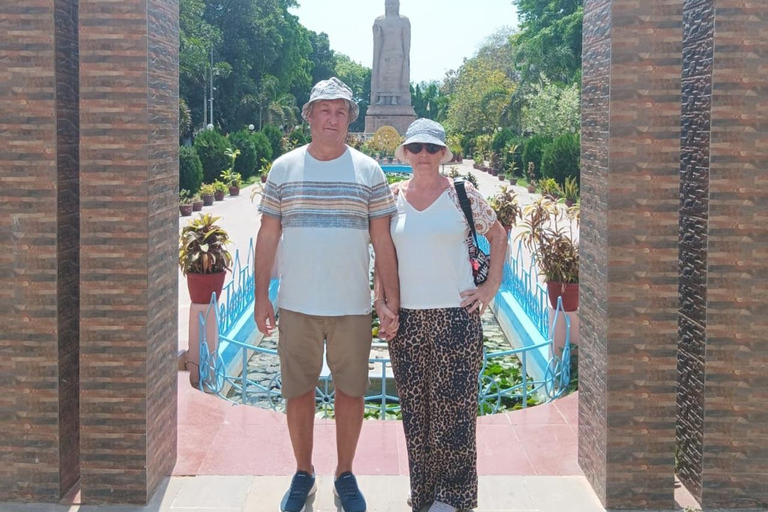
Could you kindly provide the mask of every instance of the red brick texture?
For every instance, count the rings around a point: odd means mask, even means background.
[[[583,97],[582,206],[581,246],[583,253],[581,275],[581,314],[579,455],[582,468],[606,507],[617,509],[673,509],[677,343],[680,116],[683,0],[597,0],[585,2]]]
[[[81,486],[83,499],[89,503],[144,503],[173,466],[176,452],[176,385],[177,279],[178,199],[178,9],[177,0],[79,0],[81,135],[81,323]]]

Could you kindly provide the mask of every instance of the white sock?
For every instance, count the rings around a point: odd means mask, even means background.
[[[457,509],[449,505],[439,501],[435,501],[429,509],[428,512],[457,512]]]

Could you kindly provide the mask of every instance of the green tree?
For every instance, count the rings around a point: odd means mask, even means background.
[[[194,143],[194,148],[202,163],[203,169],[203,178],[205,183],[212,183],[219,178],[222,171],[230,166],[230,159],[225,152],[231,147],[226,138],[216,130],[204,130],[196,136]]]
[[[542,157],[541,169],[542,175],[546,178],[552,178],[562,185],[565,183],[565,179],[569,177],[575,178],[578,184],[580,181],[580,139],[578,135],[574,134],[565,134],[558,137],[550,144],[545,147]]]
[[[271,125],[265,125],[261,131],[265,137],[268,141],[271,147],[271,153],[270,158],[275,158],[279,157],[282,153],[282,143],[281,145],[283,134],[278,128]]]
[[[411,86],[412,104],[418,118],[427,118],[440,122],[444,120],[447,113],[447,101],[438,81],[431,81]]]
[[[309,34],[310,43],[312,48],[309,58],[313,66],[311,75],[313,84],[331,77],[335,76],[337,60],[335,52],[330,47],[329,39],[327,34],[323,32],[317,33],[310,31]],[[300,101],[302,105],[308,98],[309,91],[305,92],[306,97],[297,97]]]
[[[364,120],[370,103],[371,87],[371,69],[351,60],[348,56],[336,52],[336,68],[335,75],[351,88],[360,110],[360,114],[357,120],[350,125],[350,132],[360,132],[364,131]]]
[[[545,81],[543,85],[534,85],[532,91],[526,98],[527,105],[522,108],[521,123],[525,132],[548,136],[553,138],[566,133],[578,133],[580,126],[580,98],[579,85],[574,83],[568,86],[559,86]]]
[[[533,162],[535,167],[535,178],[538,179],[542,176],[541,171],[541,163],[542,155],[546,146],[551,144],[552,140],[550,137],[541,135],[535,135],[523,141],[524,146],[522,152],[522,159],[524,172],[527,172],[529,162]]]
[[[193,194],[198,193],[203,181],[203,170],[201,161],[197,153],[193,147],[187,146],[181,146],[179,150],[179,190],[186,190]]]

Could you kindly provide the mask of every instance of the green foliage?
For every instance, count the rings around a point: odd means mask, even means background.
[[[240,150],[240,154],[235,162],[234,171],[240,174],[246,180],[255,175],[262,159],[271,159],[272,155],[272,148],[269,141],[264,133],[260,132],[252,132],[246,128],[229,135],[229,140],[232,146]]]
[[[441,89],[439,82],[435,81],[423,82],[410,87],[412,102],[417,118],[426,118],[442,122],[447,117],[448,99]]]
[[[505,148],[505,167],[511,176],[522,176],[525,168],[523,164],[523,160],[524,138],[517,136],[513,137]]]
[[[179,186],[180,190],[186,190],[193,194],[198,192],[203,182],[203,169],[201,161],[197,153],[194,148],[187,146],[181,146],[179,150]]]
[[[579,84],[574,84],[564,87],[553,84],[545,83],[544,86],[535,85],[532,91],[526,98],[527,104],[522,110],[522,123],[524,131],[531,133],[548,136],[553,138],[568,133],[578,133],[580,129],[580,99]]]
[[[224,170],[221,175],[221,182],[225,184],[228,187],[240,187],[242,183],[242,176],[230,169]]]
[[[542,157],[541,171],[544,177],[551,178],[560,184],[564,184],[567,178],[575,179],[579,184],[580,176],[580,139],[578,135],[570,134],[566,134],[558,137],[550,144],[545,147]]]
[[[515,139],[515,135],[513,131],[506,127],[501,130],[496,132],[493,137],[491,144],[491,148],[493,152],[497,153],[498,155],[502,155],[509,144],[511,142]]]
[[[203,184],[200,189],[200,195],[203,196],[210,195],[214,195],[214,194],[216,190],[214,185],[212,184]]]
[[[513,36],[511,40],[514,51],[514,61],[518,63],[522,83],[535,83],[542,75],[554,81],[564,83],[578,83],[580,79],[582,43],[583,0],[514,0],[521,23],[519,32]]]
[[[232,257],[226,247],[230,242],[227,231],[215,224],[221,217],[214,217],[210,214],[200,215],[183,228],[180,236],[179,251],[179,265],[184,276],[189,273],[202,274],[209,274],[216,273],[231,269]]]
[[[217,180],[212,183],[216,192],[220,193],[224,193],[228,192],[228,187],[226,183],[225,183],[221,181]]]
[[[449,172],[445,175],[449,178],[452,179],[459,177],[463,178],[470,183],[476,188],[479,186],[478,181],[476,176],[469,172],[466,174],[461,174],[458,170],[458,166],[450,166]]]
[[[580,215],[579,208],[575,206],[568,209],[546,197],[541,197],[535,202],[525,207],[522,228],[516,239],[522,240],[523,245],[536,256],[540,273],[548,282],[579,283],[579,246],[577,237]]]
[[[217,179],[222,171],[230,166],[230,159],[226,153],[230,146],[225,137],[216,130],[205,130],[197,135],[194,142],[194,147],[202,163],[203,171],[203,181],[207,183],[212,182]]]
[[[540,172],[542,155],[545,147],[553,141],[549,136],[535,135],[523,141],[522,158],[523,162],[526,168],[531,161],[534,165],[534,174],[533,179],[538,180],[541,176]]]
[[[516,193],[512,187],[502,186],[498,192],[489,199],[489,206],[493,209],[497,216],[498,221],[505,227],[513,227],[517,224],[517,220],[522,217],[522,210]]]
[[[261,158],[278,158],[282,153],[282,145],[281,143],[283,135],[279,128],[271,125],[265,125],[260,132],[267,138],[267,139],[271,148],[271,156],[267,157],[262,156]]]
[[[578,180],[574,177],[566,177],[563,188],[563,197],[568,201],[576,202],[579,197],[579,187]]]
[[[336,52],[336,64],[335,75],[345,83],[352,89],[354,99],[357,101],[360,111],[358,119],[350,125],[349,132],[364,132],[364,121],[370,101],[371,89],[371,79],[372,69],[353,61],[347,56]]]

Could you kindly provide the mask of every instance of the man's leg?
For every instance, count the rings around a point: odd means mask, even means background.
[[[356,449],[360,434],[363,420],[364,404],[363,397],[353,397],[346,394],[337,388],[335,394],[335,407],[337,454],[338,462],[335,475],[338,476],[345,472],[351,472]]]
[[[297,471],[304,471],[312,475],[313,430],[315,411],[315,389],[322,366],[323,344],[323,319],[286,310],[281,309],[278,325],[279,333],[278,353],[280,357],[282,380],[282,391],[286,401],[286,412],[288,429],[297,465]]]
[[[315,413],[315,389],[312,390],[298,397],[286,400],[286,407],[287,423],[294,454],[297,465],[297,471],[304,471],[312,475],[313,428]]]

